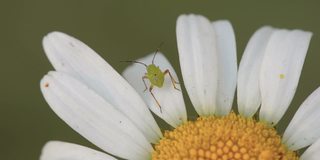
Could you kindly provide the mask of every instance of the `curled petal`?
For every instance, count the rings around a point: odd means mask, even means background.
[[[142,79],[146,72],[146,67],[140,64],[133,64],[124,70],[123,75],[128,82],[132,85],[145,101],[152,111],[164,120],[169,124],[174,127],[176,127],[187,120],[187,115],[185,105],[180,86],[179,84],[173,81],[179,82],[178,78],[173,68],[169,62],[162,53],[157,53],[155,60],[155,65],[159,67],[162,71],[168,70],[172,76],[173,80],[171,78],[169,74],[165,74],[163,87],[159,88],[155,86],[152,91],[156,99],[154,99],[148,89],[151,85],[149,79]],[[144,63],[148,65],[153,63],[152,61],[154,54],[150,54],[149,56],[136,60],[136,61]],[[173,83],[178,88],[176,89],[174,88]],[[160,106],[157,104],[156,100],[159,102]],[[145,87],[143,80],[146,84]]]
[[[148,159],[153,150],[152,147],[140,130],[134,125],[130,119],[117,110],[103,98],[97,94],[97,93],[81,82],[65,73],[51,72],[41,80],[41,90],[46,100],[54,112],[72,128],[84,137],[105,151],[120,157],[130,159]]]
[[[232,26],[230,22],[226,20],[219,20],[212,23],[213,28],[215,32],[218,58],[217,64],[218,64],[217,68],[218,70],[217,81],[218,85],[216,97],[217,102],[216,107],[216,115],[225,115],[229,114],[232,106],[236,87],[237,81],[237,65],[236,44],[234,32]]]
[[[247,45],[241,60],[239,68],[238,77],[238,86],[237,91],[238,109],[240,114],[246,117],[252,117],[256,112],[260,106],[261,102],[261,98],[259,82],[259,78],[261,66],[262,61],[265,53],[266,47],[274,30],[270,27],[263,27],[255,32],[253,36],[250,39]]]
[[[320,140],[319,138],[316,142],[309,147],[308,148],[305,152],[301,155],[300,160],[318,160],[320,156]]]
[[[60,72],[64,72],[71,75],[81,81],[93,90],[119,111],[128,117],[141,131],[145,135],[149,142],[156,143],[158,139],[162,136],[161,132],[150,112],[140,96],[136,92],[115,70],[94,51],[89,47],[80,41],[70,36],[60,32],[52,32],[43,38],[43,45],[45,52],[55,69]]]
[[[106,154],[86,147],[75,144],[65,142],[55,141],[50,141],[43,147],[42,152],[40,158],[40,160],[90,160],[115,160],[117,159]]]
[[[319,88],[313,92],[303,103],[295,114],[293,118],[285,131],[284,135],[283,136],[283,141],[289,148],[293,150],[297,150],[307,146],[313,143],[318,139],[320,138],[320,123],[318,123],[320,120],[320,88]]]
[[[274,31],[266,48],[265,54],[262,62],[260,74],[260,82],[262,103],[259,116],[261,120],[269,123],[273,125],[277,124],[287,109],[295,93],[298,83],[302,68],[308,48],[312,33],[300,30],[288,30],[280,29]]]
[[[224,20],[216,21],[212,23],[204,17],[199,15],[194,15],[181,15],[177,21],[177,39],[179,54],[181,69],[184,83],[190,98],[198,114],[203,115],[225,115],[229,113],[232,106],[236,85],[237,75],[237,65],[235,39],[233,29],[230,22]]]

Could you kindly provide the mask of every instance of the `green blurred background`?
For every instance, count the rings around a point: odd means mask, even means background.
[[[118,61],[139,58],[155,50],[160,42],[164,41],[165,45],[161,49],[172,63],[181,79],[180,69],[178,63],[178,59],[175,34],[175,24],[177,16],[184,13],[196,13],[205,15],[211,20],[228,19],[232,22],[236,35],[239,62],[247,41],[255,30],[264,25],[286,28],[300,28],[314,33],[305,63],[297,92],[290,109],[280,125],[284,126],[288,123],[294,112],[303,101],[320,83],[319,67],[320,49],[320,13],[319,4],[315,1],[261,1],[211,1],[203,0],[197,1],[183,0],[171,1],[144,1],[140,0],[136,1],[97,0],[93,1],[73,0],[56,0],[52,1],[42,0],[13,0],[9,1],[1,0],[0,5],[0,87],[0,115],[0,160],[15,160],[22,159],[27,160],[38,159],[41,148],[47,140],[61,140],[94,147],[70,128],[54,114],[44,100],[39,89],[39,80],[52,68],[43,51],[41,44],[42,37],[50,31],[63,31],[76,37],[89,45],[110,63],[119,73],[128,65]],[[283,132],[284,127],[278,129]],[[191,108],[190,113],[194,115]]]

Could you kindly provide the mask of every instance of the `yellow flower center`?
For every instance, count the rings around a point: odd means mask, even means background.
[[[195,121],[189,121],[172,131],[166,131],[163,138],[155,146],[155,150],[152,154],[152,160],[295,160],[299,159],[296,153],[287,149],[285,145],[281,143],[281,138],[275,129],[262,122],[258,122],[251,118],[245,118],[232,112],[228,115],[223,117],[218,117],[212,116],[199,118]]]

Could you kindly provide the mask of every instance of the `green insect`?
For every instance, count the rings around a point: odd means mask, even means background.
[[[181,90],[176,87],[176,84],[179,84],[173,77],[169,70],[170,69],[167,69],[163,71],[162,72],[158,65],[157,67],[154,63],[155,58],[157,53],[159,50],[159,48],[158,48],[155,53],[152,60],[152,63],[148,65],[142,62],[136,61],[123,61],[126,62],[130,62],[144,65],[146,68],[146,72],[144,76],[142,76],[142,80],[145,86],[144,92],[148,89],[153,98],[157,104],[159,108],[161,113],[162,113],[162,108],[159,102],[156,98],[152,91],[154,87],[162,88],[164,83],[165,76],[168,75],[169,75],[170,78],[173,86],[176,90],[180,91]],[[146,83],[146,79],[149,80],[150,84],[149,88]]]

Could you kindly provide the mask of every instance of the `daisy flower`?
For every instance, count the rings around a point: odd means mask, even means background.
[[[176,30],[180,63],[184,85],[191,101],[199,117],[195,120],[188,120],[184,100],[181,91],[174,89],[169,76],[165,76],[164,83],[161,88],[154,87],[153,92],[163,111],[161,111],[151,93],[146,91],[142,79],[146,71],[146,67],[139,64],[133,64],[124,71],[122,76],[118,73],[94,51],[79,40],[60,32],[53,32],[44,37],[43,42],[44,50],[55,69],[44,76],[41,82],[41,90],[46,100],[55,113],[77,132],[103,151],[99,151],[75,144],[57,141],[50,141],[44,146],[40,160],[114,160],[118,157],[133,160],[145,160],[149,159],[158,160],[197,160],[231,160],[235,159],[248,160],[314,160],[320,158],[320,123],[316,122],[320,120],[320,88],[313,92],[302,104],[285,130],[284,134],[280,134],[274,129],[288,108],[295,93],[304,61],[312,34],[306,31],[281,29],[265,26],[256,31],[249,41],[243,55],[238,70],[237,64],[235,36],[230,22],[223,20],[211,22],[202,15],[182,15],[178,18]],[[179,81],[173,68],[163,54],[158,53],[153,63],[163,71],[168,69],[175,80]],[[161,131],[153,117],[150,110],[174,128],[173,130]],[[237,87],[237,109],[239,114],[231,110],[236,89]],[[151,64],[154,54],[137,60],[146,64]],[[304,154],[300,155],[296,151],[308,147]],[[151,85],[147,80],[147,86]],[[179,84],[175,85],[181,89]]]

